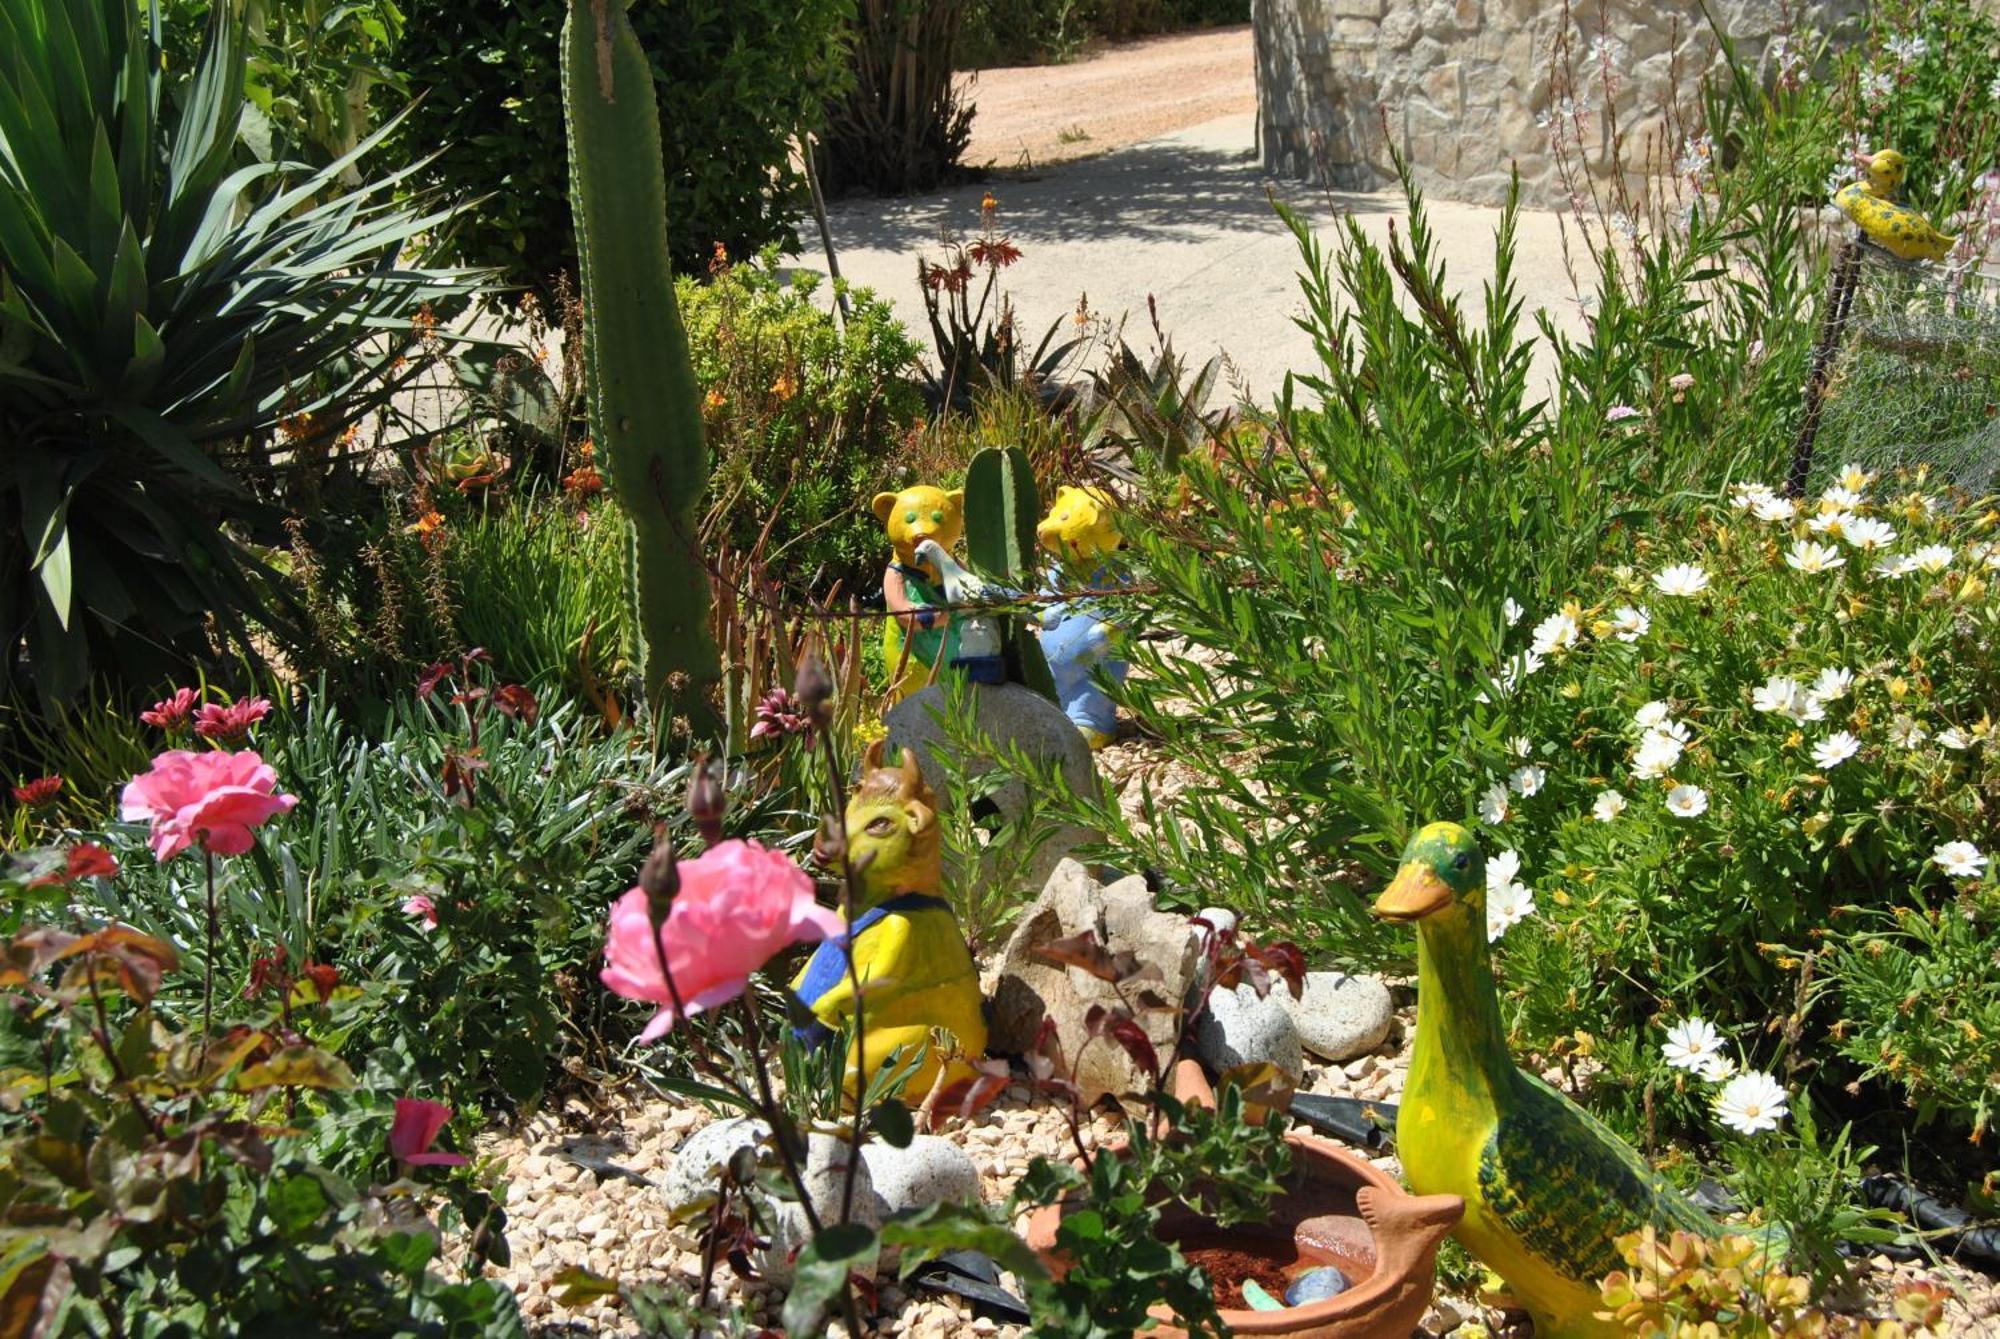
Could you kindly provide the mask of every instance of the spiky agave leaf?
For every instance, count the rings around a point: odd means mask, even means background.
[[[213,6],[202,53],[175,108],[163,94],[158,6],[143,20],[135,0],[0,0],[0,438],[8,444],[0,468],[0,627],[11,672],[21,645],[43,702],[71,700],[96,672],[140,680],[186,670],[208,645],[209,623],[246,653],[253,622],[284,638],[293,628],[291,601],[246,536],[274,539],[280,510],[242,481],[246,472],[281,472],[296,445],[272,440],[280,423],[309,424],[308,444],[323,444],[378,409],[418,368],[404,359],[418,311],[478,292],[479,273],[407,267],[400,254],[415,236],[444,226],[462,206],[400,188],[417,163],[344,192],[339,177],[391,131],[393,123],[326,168],[248,161],[238,142],[244,103],[241,17],[231,5]]]

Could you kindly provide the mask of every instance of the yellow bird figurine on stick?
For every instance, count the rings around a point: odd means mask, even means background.
[[[1853,220],[1868,241],[1904,261],[1942,261],[1958,239],[1941,234],[1921,213],[1894,200],[1906,176],[1906,159],[1895,149],[1885,149],[1872,153],[1856,153],[1855,162],[1863,171],[1862,178],[1839,189],[1832,202]]]

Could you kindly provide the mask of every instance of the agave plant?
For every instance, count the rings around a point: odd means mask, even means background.
[[[338,453],[347,430],[383,406],[421,361],[405,358],[426,309],[477,293],[479,273],[406,267],[401,255],[412,238],[446,224],[459,207],[400,187],[417,163],[345,191],[341,179],[392,127],[321,168],[255,161],[239,147],[245,64],[240,6],[213,4],[199,61],[178,91],[163,72],[159,3],[143,19],[136,0],[0,0],[0,443],[0,620],[8,682],[29,678],[45,705],[73,699],[96,674],[146,683],[224,649],[253,656],[253,628],[284,644],[296,611],[272,565],[284,518],[275,481]]]

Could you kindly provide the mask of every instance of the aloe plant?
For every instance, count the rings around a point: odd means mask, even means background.
[[[479,274],[407,267],[399,258],[410,239],[448,224],[455,208],[404,184],[416,164],[344,192],[340,180],[382,137],[378,134],[322,169],[251,161],[239,149],[245,62],[239,6],[212,5],[201,55],[178,97],[163,70],[159,4],[143,19],[136,0],[0,0],[0,443],[0,628],[7,680],[25,669],[45,706],[75,700],[96,675],[143,683],[186,673],[216,650],[256,656],[255,628],[282,643],[298,631],[294,606],[266,553],[285,539],[277,484],[339,454],[346,429],[381,408],[418,362],[404,360],[421,310],[479,292]]]
[[[647,58],[625,14],[626,0],[573,0],[563,31],[563,87],[569,146],[571,202],[577,237],[585,314],[585,351],[592,435],[609,487],[629,522],[628,570],[634,655],[647,699],[657,709],[670,704],[703,737],[719,729],[708,692],[720,678],[720,663],[709,629],[710,592],[696,531],[709,466],[696,381],[675,296],[666,225],[666,196],[656,95]]]

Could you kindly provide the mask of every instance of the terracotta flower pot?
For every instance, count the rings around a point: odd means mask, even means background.
[[[1463,1214],[1462,1199],[1447,1195],[1412,1197],[1385,1173],[1334,1144],[1306,1134],[1287,1133],[1294,1167],[1265,1221],[1221,1228],[1189,1212],[1167,1211],[1160,1232],[1225,1283],[1221,1318],[1236,1335],[1298,1336],[1304,1339],[1409,1339],[1433,1294],[1436,1250]],[[1286,1275],[1319,1263],[1336,1265],[1350,1282],[1346,1291],[1323,1301],[1268,1312],[1241,1307],[1240,1279],[1246,1272],[1280,1297]],[[1026,1240],[1059,1274],[1067,1265],[1054,1248],[1063,1207],[1051,1206],[1035,1211],[1027,1224]],[[1186,1061],[1175,1077],[1175,1089],[1193,1100],[1213,1100],[1198,1068]],[[1153,1309],[1162,1325],[1146,1333],[1166,1339],[1186,1339],[1165,1308]]]

